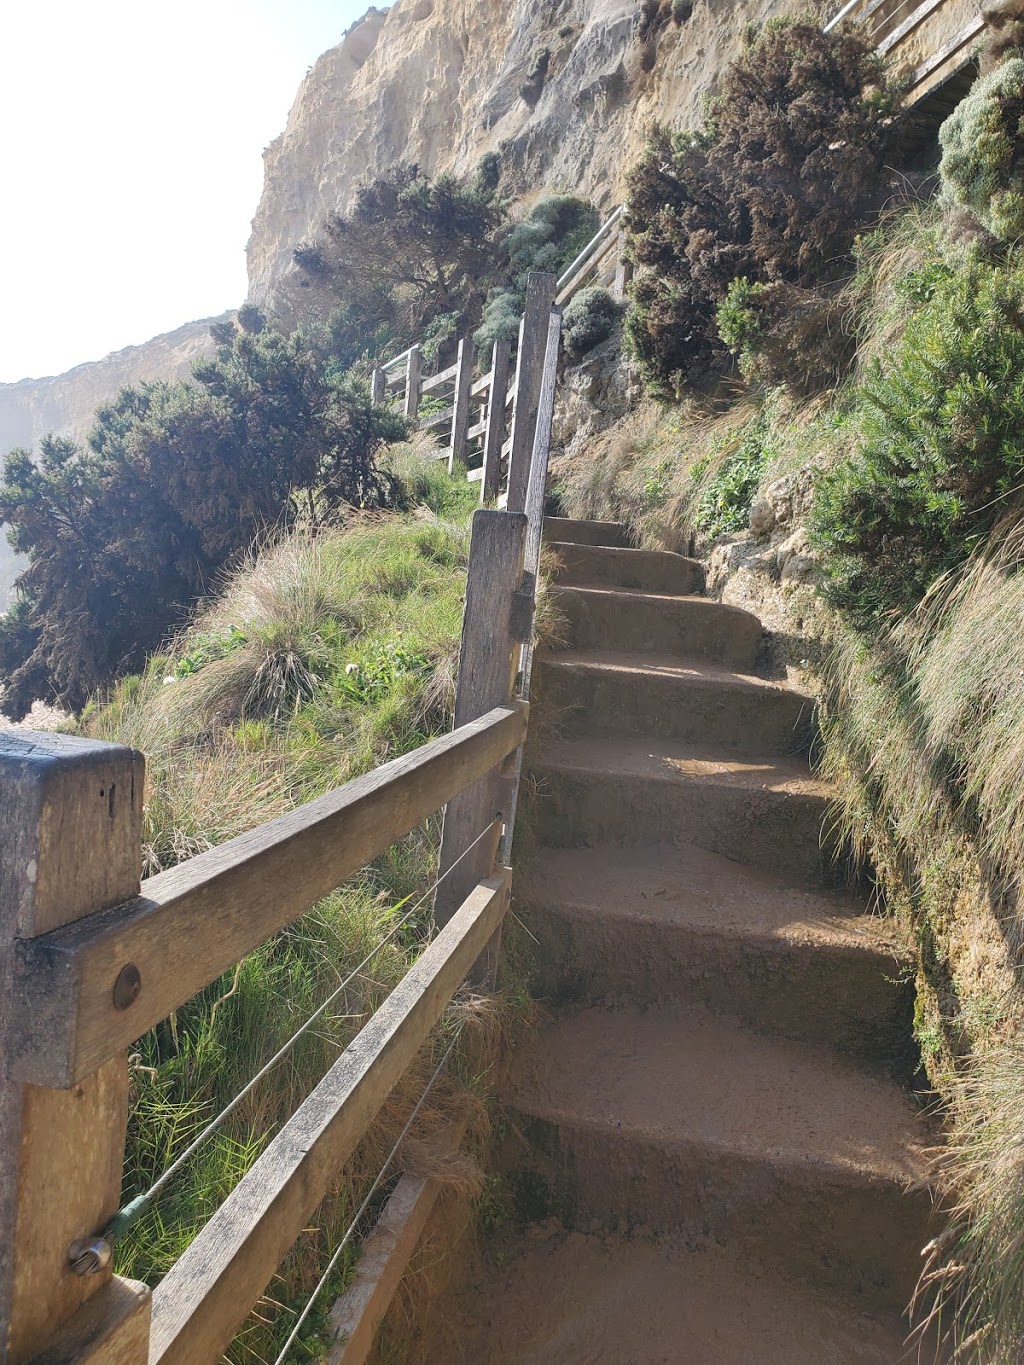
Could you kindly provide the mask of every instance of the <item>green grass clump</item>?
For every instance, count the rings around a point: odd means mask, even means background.
[[[726,456],[708,480],[702,480],[708,465],[695,467],[692,478],[702,488],[694,508],[693,521],[697,530],[712,538],[746,529],[753,501],[770,457],[770,417],[766,409],[749,423],[738,444]]]

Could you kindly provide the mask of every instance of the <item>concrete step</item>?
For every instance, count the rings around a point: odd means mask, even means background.
[[[894,1071],[909,1072],[913,1000],[906,961],[877,917],[867,915],[852,895],[795,887],[783,877],[741,865],[697,847],[657,845],[620,849],[539,850],[517,874],[514,892],[517,910],[538,943],[532,993],[560,1004],[625,1001],[644,1006],[658,1004],[695,1005],[734,1016],[759,1031],[828,1045]]]
[[[710,746],[690,746],[675,741],[609,738],[560,741],[529,757],[529,770],[537,785],[535,824],[542,845],[569,848],[682,842],[794,878],[820,878],[831,870],[830,822],[825,822],[831,798],[830,788],[812,778],[805,763],[791,758],[744,759]]]
[[[674,553],[565,542],[547,542],[552,575],[555,580],[578,586],[601,586],[682,595],[700,593],[704,586],[704,570],[700,562]]]
[[[550,593],[567,626],[566,645],[574,649],[636,652],[717,662],[742,671],[752,672],[759,655],[763,632],[759,620],[747,611],[702,598],[640,592],[624,589],[571,587],[555,583]]]
[[[572,1226],[638,1227],[708,1239],[764,1257],[779,1271],[862,1295],[866,1307],[906,1307],[920,1269],[919,1251],[929,1239],[930,1199],[924,1189],[926,1131],[907,1094],[828,1050],[759,1036],[726,1019],[657,1009],[587,1010],[561,1017],[538,1033],[509,1096],[513,1120],[532,1149],[514,1177],[538,1191],[551,1190],[551,1212]]]
[[[531,1226],[525,1238],[498,1237],[486,1243],[471,1286],[443,1306],[449,1332],[430,1344],[421,1359],[453,1365],[682,1365],[895,1365],[907,1362],[906,1327],[898,1312],[868,1312],[855,1295],[839,1290],[828,1292],[796,1284],[759,1260],[719,1247],[663,1237],[659,1239],[570,1231],[553,1222]]]
[[[654,656],[593,651],[554,652],[537,659],[535,700],[559,713],[559,732],[567,737],[587,735],[641,735],[720,745],[725,749],[757,754],[807,753],[813,728],[814,704],[810,697],[784,685],[731,671],[718,665]]]
[[[543,535],[545,542],[553,542],[607,546],[625,548],[631,545],[627,528],[621,523],[552,517],[545,517]]]

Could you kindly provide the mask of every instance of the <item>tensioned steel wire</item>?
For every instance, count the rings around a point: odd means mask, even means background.
[[[431,1091],[447,1064],[462,1034],[461,1024],[414,1108],[374,1181],[355,1214],[315,1288],[293,1327],[274,1365],[283,1365],[291,1348],[320,1295],[327,1284],[342,1254],[354,1235],[376,1192],[384,1179]]]
[[[230,1115],[253,1090],[289,1053],[298,1041],[326,1012],[388,944],[392,942],[441,885],[484,839],[493,833],[496,821],[491,821],[451,865],[392,927],[380,941],[219,1113],[170,1164],[145,1192],[130,1201],[114,1215],[101,1236],[112,1244],[123,1236],[153,1205],[164,1188],[191,1158],[220,1128]]]

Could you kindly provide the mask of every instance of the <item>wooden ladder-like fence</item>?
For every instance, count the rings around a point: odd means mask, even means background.
[[[0,1333],[7,1362],[201,1365],[218,1361],[469,973],[487,973],[511,892],[509,860],[520,754],[527,730],[529,661],[561,326],[554,276],[531,276],[510,408],[511,436],[504,511],[479,510],[473,521],[454,731],[294,811],[140,883],[144,755],[121,746],[47,734],[0,733],[0,1019],[3,1239],[0,1245]],[[113,1275],[106,1229],[119,1207],[129,1100],[129,1045],[444,806],[439,873],[446,875],[434,905],[439,934],[243,1178],[155,1290]],[[415,363],[409,358],[406,395],[415,392]],[[499,393],[500,365],[486,379]]]
[[[468,479],[481,482],[480,499],[485,505],[498,499],[510,468],[510,506],[526,495],[517,474],[527,466],[523,453],[532,429],[543,349],[544,321],[553,303],[564,306],[584,288],[606,287],[621,300],[632,274],[626,255],[621,206],[610,216],[559,279],[543,274],[531,275],[516,353],[516,372],[512,373],[512,341],[501,340],[494,342],[487,371],[474,377],[474,343],[470,336],[459,341],[456,362],[431,376],[424,376],[423,349],[417,344],[374,370],[371,393],[376,404],[392,402],[423,431],[433,433],[439,441],[439,459],[446,459],[450,473],[459,465],[466,466]]]

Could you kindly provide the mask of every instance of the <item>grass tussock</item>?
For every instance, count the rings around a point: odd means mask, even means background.
[[[474,488],[412,443],[389,456],[407,491],[408,514],[362,518],[315,534],[301,531],[258,547],[189,626],[136,676],[120,680],[105,703],[91,705],[80,722],[86,734],[139,747],[148,757],[143,833],[147,874],[167,868],[295,807],[450,728]],[[171,1181],[117,1247],[120,1271],[155,1284],[160,1279],[418,956],[431,934],[429,889],[434,878],[441,820],[436,816],[140,1040],[132,1056],[132,1093],[123,1199],[129,1201],[148,1187],[349,975],[356,974],[341,995]],[[234,1344],[227,1359],[241,1365],[273,1360],[451,1040],[459,1033],[458,1050],[419,1115],[374,1205],[381,1203],[400,1172],[441,1174],[464,1194],[477,1191],[480,1173],[471,1159],[441,1157],[439,1144],[454,1119],[481,1138],[496,1066],[526,1013],[514,972],[507,990],[493,998],[464,997],[453,1004],[436,1036],[396,1090]],[[294,1360],[317,1359],[328,1327],[326,1312],[354,1266],[358,1240],[346,1255],[294,1348]]]

